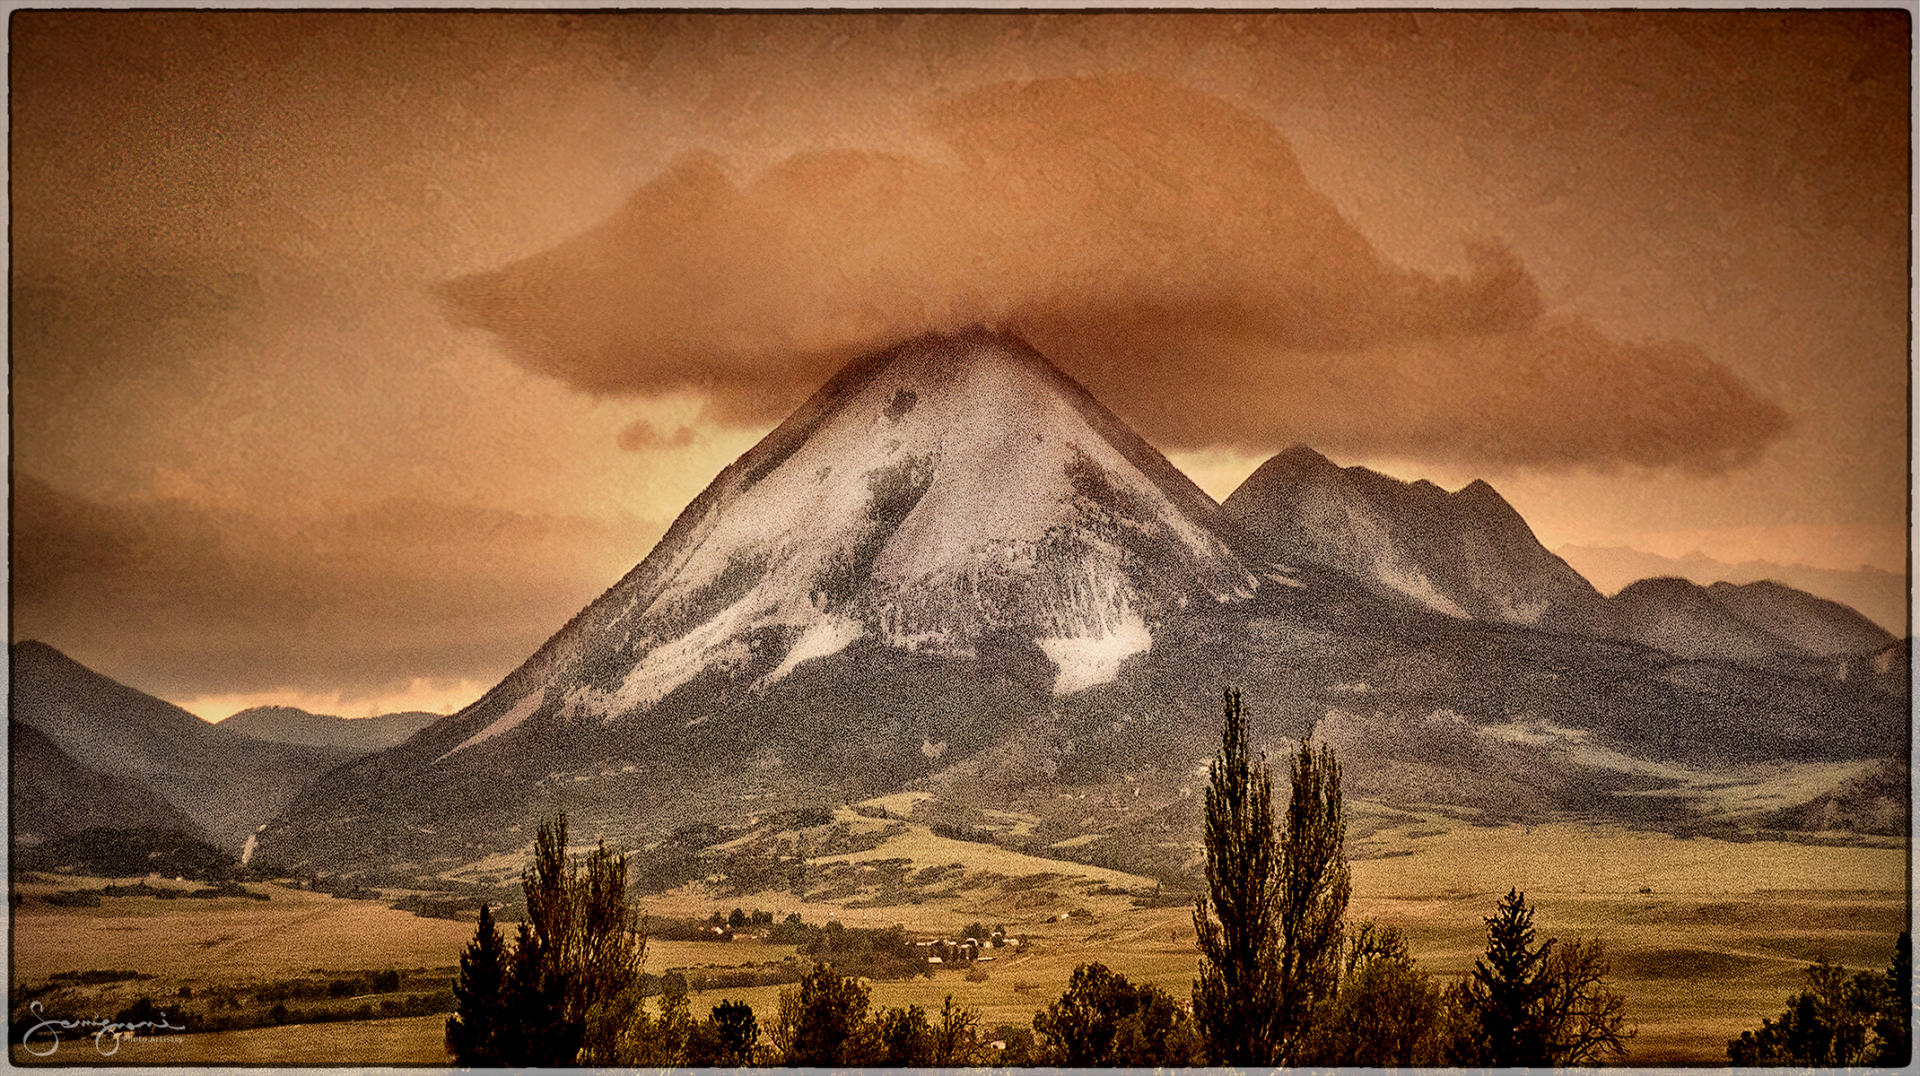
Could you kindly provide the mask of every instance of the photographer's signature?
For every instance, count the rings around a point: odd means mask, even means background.
[[[111,1056],[118,1052],[123,1039],[129,1035],[167,1031],[186,1031],[184,1026],[170,1023],[165,1012],[160,1013],[157,1019],[123,1021],[96,1017],[73,1019],[46,1016],[38,1000],[29,1003],[29,1011],[41,1020],[25,1031],[20,1040],[21,1046],[30,1054],[37,1057],[51,1056],[60,1046],[62,1034],[87,1035],[94,1040],[95,1048],[101,1056]]]

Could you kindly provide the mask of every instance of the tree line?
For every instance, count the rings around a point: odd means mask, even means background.
[[[1885,971],[1861,971],[1848,976],[1847,970],[1821,959],[1805,971],[1806,987],[1789,998],[1787,1009],[1776,1019],[1764,1019],[1759,1028],[1745,1032],[1728,1044],[1728,1060],[1734,1065],[1816,1067],[1905,1067],[1911,1059],[1912,974],[1910,934],[1903,932],[1897,937],[1893,955]]]
[[[647,929],[626,900],[627,859],[602,845],[579,861],[566,856],[566,816],[540,827],[532,862],[523,873],[527,916],[507,943],[483,906],[475,937],[462,958],[445,1042],[456,1063],[479,1066],[860,1066],[1052,1065],[1065,1067],[1278,1066],[1578,1066],[1620,1061],[1633,1032],[1625,1026],[1625,1001],[1607,982],[1609,965],[1599,941],[1537,937],[1526,895],[1511,889],[1486,919],[1487,949],[1466,976],[1444,983],[1420,965],[1397,927],[1347,920],[1350,886],[1339,763],[1330,747],[1303,739],[1290,754],[1285,812],[1275,819],[1272,774],[1253,753],[1239,693],[1225,692],[1221,745],[1210,766],[1204,825],[1207,883],[1192,912],[1201,964],[1189,1006],[1155,985],[1136,983],[1098,962],[1079,965],[1062,995],[997,1050],[988,1050],[977,1013],[947,999],[937,1014],[912,1006],[875,1009],[865,982],[822,961],[779,998],[778,1011],[765,1027],[747,1004],[726,999],[701,1020],[692,1019],[683,979],[673,977],[650,1013],[641,996]],[[1910,957],[1904,934],[1895,964],[1884,977],[1822,972],[1782,1018],[1729,1044],[1733,1063],[1853,1064],[1894,1055],[1893,1012],[1909,1004]]]
[[[1236,1066],[1574,1066],[1618,1060],[1632,1032],[1624,1027],[1624,999],[1605,984],[1609,966],[1598,942],[1537,940],[1525,895],[1512,889],[1487,919],[1488,949],[1467,977],[1444,986],[1418,964],[1399,929],[1370,921],[1346,922],[1350,891],[1340,766],[1330,746],[1303,739],[1289,758],[1289,794],[1284,813],[1276,822],[1271,776],[1263,759],[1254,759],[1239,693],[1225,692],[1221,747],[1210,767],[1204,835],[1207,884],[1193,913],[1202,966],[1193,993],[1195,1061]]]

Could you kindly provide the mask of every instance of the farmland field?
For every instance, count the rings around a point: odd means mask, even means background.
[[[1780,1011],[1807,963],[1819,956],[1855,967],[1884,967],[1894,937],[1907,923],[1907,848],[1903,841],[1866,846],[1717,841],[1575,825],[1480,827],[1429,817],[1354,841],[1352,919],[1369,917],[1404,928],[1424,965],[1442,977],[1465,972],[1484,945],[1483,918],[1511,885],[1526,891],[1541,935],[1601,938],[1637,1032],[1630,1062],[1722,1062],[1726,1039]],[[270,901],[108,898],[95,907],[57,907],[35,897],[100,881],[64,878],[17,884],[11,971],[16,991],[64,974],[109,969],[146,976],[67,990],[68,1003],[109,1016],[141,995],[162,1001],[284,979],[339,980],[390,970],[403,973],[392,995],[434,1005],[471,931],[471,924],[418,917],[372,902],[259,884]],[[945,995],[980,1011],[982,1026],[1023,1025],[1061,991],[1076,965],[1093,959],[1186,996],[1197,966],[1188,907],[1142,907],[1126,890],[1152,891],[1146,879],[926,835],[916,829],[860,855],[927,866],[959,861],[994,881],[912,905],[851,907],[772,893],[717,898],[694,885],[646,899],[650,915],[701,916],[738,905],[869,927],[903,924],[911,932],[939,936],[974,920],[1003,924],[1030,940],[1024,951],[998,950],[969,977],[952,968],[910,980],[873,983],[875,1003],[938,1006]],[[442,1016],[410,1011],[394,1017],[374,1007],[374,1018],[185,1034],[151,1044],[132,1039],[113,1060],[135,1062],[400,1064],[441,1063]],[[744,936],[732,942],[653,941],[648,950],[649,972],[776,963],[795,950]],[[727,996],[747,1000],[766,1022],[776,1009],[779,985],[696,993],[696,1012]],[[370,1007],[358,996],[342,996],[338,1005]],[[1037,870],[1045,885],[1021,882]]]

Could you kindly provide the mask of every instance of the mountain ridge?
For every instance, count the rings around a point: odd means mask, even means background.
[[[1906,573],[1863,566],[1847,570],[1815,567],[1806,564],[1751,560],[1735,562],[1717,560],[1697,552],[1680,557],[1663,556],[1627,547],[1566,544],[1554,551],[1594,583],[1604,593],[1614,593],[1638,579],[1673,576],[1691,579],[1704,585],[1722,581],[1736,585],[1771,580],[1857,610],[1883,629],[1900,638],[1908,629],[1908,590]]]
[[[1424,479],[1406,482],[1360,466],[1341,467],[1306,445],[1294,445],[1261,464],[1221,505],[1258,554],[1283,561],[1306,561],[1343,571],[1383,594],[1406,599],[1447,615],[1586,634],[1600,622],[1603,599],[1587,580],[1541,544],[1518,512],[1489,484],[1480,478],[1451,493]]]
[[[1295,444],[1257,468],[1222,504],[1252,556],[1313,563],[1344,572],[1383,595],[1404,599],[1449,616],[1536,626],[1565,633],[1621,639],[1648,645],[1679,656],[1752,664],[1868,655],[1895,641],[1892,635],[1849,606],[1772,580],[1702,585],[1678,577],[1656,576],[1634,581],[1606,597],[1576,569],[1541,544],[1519,512],[1489,483],[1477,477],[1451,494],[1427,479],[1402,480],[1359,466],[1341,467],[1307,446]]]
[[[12,777],[9,791],[11,843],[38,844],[90,829],[161,829],[201,835],[200,829],[187,815],[135,776],[105,772],[82,763],[43,732],[18,720],[9,720],[9,764]]]
[[[265,705],[238,711],[216,724],[231,732],[264,741],[315,747],[336,748],[364,753],[387,748],[401,742],[444,715],[421,711],[407,711],[357,718],[315,713],[291,706]]]

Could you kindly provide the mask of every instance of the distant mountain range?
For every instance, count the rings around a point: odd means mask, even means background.
[[[1842,570],[1764,561],[1723,562],[1695,552],[1684,557],[1666,557],[1625,547],[1568,545],[1554,551],[1604,593],[1613,594],[1636,581],[1649,578],[1673,577],[1741,584],[1774,581],[1851,607],[1894,635],[1907,632],[1909,592],[1907,575],[1868,567]]]
[[[443,715],[427,712],[411,711],[353,719],[313,713],[291,706],[261,706],[240,711],[218,723],[221,728],[265,741],[344,750],[362,754],[391,747],[405,740]]]
[[[309,780],[358,754],[349,750],[264,742],[209,723],[177,707],[98,674],[43,643],[27,641],[10,647],[11,839],[46,838],[92,828],[159,829],[185,828],[231,852],[240,851],[257,829],[293,799]]]
[[[1261,465],[1221,506],[1241,531],[1242,547],[1279,564],[1316,564],[1343,572],[1384,597],[1408,601],[1448,616],[1635,641],[1683,657],[1752,663],[1869,654],[1895,642],[1892,635],[1847,606],[1771,581],[1703,587],[1680,578],[1641,579],[1607,599],[1568,564],[1543,546],[1519,514],[1483,479],[1450,493],[1425,480],[1404,482],[1359,466],[1340,467],[1306,446],[1294,446]]]
[[[738,827],[788,810],[916,791],[915,818],[999,840],[1008,815],[1024,818],[1017,840],[1167,875],[1189,870],[1197,813],[1191,785],[1212,749],[1221,686],[1243,687],[1258,739],[1271,747],[1310,731],[1340,741],[1354,795],[1473,811],[1480,818],[1606,817],[1691,831],[1705,822],[1680,792],[1693,775],[1764,763],[1905,760],[1907,744],[1906,648],[1826,603],[1784,587],[1716,590],[1656,581],[1609,600],[1538,542],[1519,515],[1483,481],[1453,493],[1334,464],[1302,447],[1280,454],[1220,507],[1094,399],[1019,339],[975,333],[924,338],[856,361],[707,487],[641,563],[478,702],[395,745],[318,776],[259,836],[258,856],[287,868],[441,874],[522,845],[539,815],[565,806],[582,827],[628,843],[720,848]],[[1833,802],[1855,812],[1880,784]]]
[[[1771,581],[1739,585],[1721,582],[1705,587],[1683,579],[1661,578],[1636,581],[1613,598],[1613,633],[1684,656],[1756,663],[1806,656],[1832,658],[1872,653],[1895,643],[1892,635],[1850,608]]]

